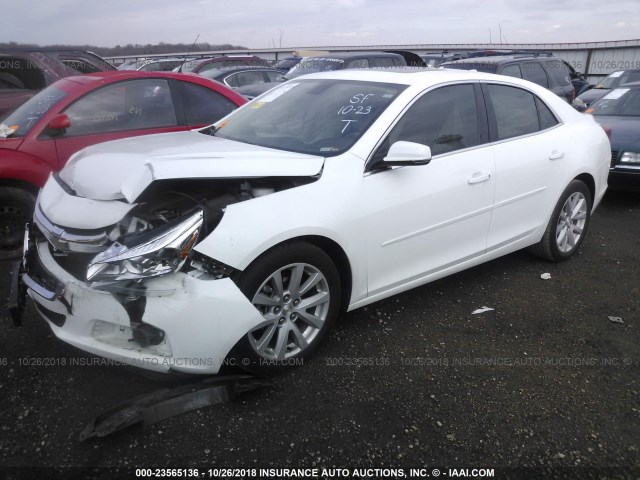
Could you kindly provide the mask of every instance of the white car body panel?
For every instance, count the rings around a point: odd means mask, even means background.
[[[58,225],[80,229],[94,229],[112,225],[122,219],[135,205],[119,202],[100,200],[71,195],[63,189],[61,185],[54,179],[49,178],[38,197],[38,203],[43,212],[50,221]]]
[[[118,301],[109,293],[89,288],[86,284],[70,275],[55,262],[44,242],[38,245],[40,258],[46,268],[64,284],[64,297],[68,305],[72,305],[73,314],[69,314],[61,300],[49,301],[30,290],[29,295],[36,303],[54,312],[67,315],[63,328],[57,326],[41,314],[58,338],[85,351],[123,363],[160,372],[176,371],[180,372],[213,374],[217,373],[235,342],[249,329],[262,322],[263,318],[230,279],[214,280],[199,280],[183,274],[174,275],[149,281],[148,289],[158,292],[147,297],[147,304],[143,318],[144,322],[166,331],[166,340],[158,346],[142,348],[129,341],[131,335],[129,315]]]
[[[491,216],[494,191],[494,161],[490,146],[482,146],[455,153],[455,161],[451,154],[436,156],[427,166],[403,167],[367,176],[364,180],[362,208],[367,210],[366,226],[367,264],[366,268],[369,273],[369,295],[375,295],[437,270],[446,265],[484,254]],[[483,180],[470,184],[482,174]]]
[[[95,145],[82,150],[72,157],[60,174],[61,179],[80,196],[97,200],[111,200],[124,198],[133,203],[140,193],[151,183],[156,180],[190,178],[214,178],[315,175],[321,170],[324,159],[320,157],[281,151],[241,143],[210,136],[194,131],[188,131],[134,137]]]
[[[545,88],[517,79],[458,70],[415,73],[352,71],[320,73],[307,78],[348,79],[405,84],[409,85],[348,151],[340,155],[326,158],[277,150],[221,139],[193,131],[140,137],[97,145],[76,154],[59,176],[78,194],[74,196],[50,179],[40,196],[39,204],[46,217],[55,224],[78,229],[95,229],[115,224],[134,207],[138,196],[157,179],[247,179],[269,177],[316,177],[313,182],[227,205],[219,224],[195,245],[194,251],[243,272],[268,249],[287,241],[313,236],[330,241],[344,252],[352,278],[346,308],[351,310],[538,242],[542,237],[558,198],[571,180],[582,175],[593,180],[593,210],[606,191],[610,153],[605,133],[589,116],[581,115]],[[74,311],[63,328],[50,324],[56,336],[84,350],[135,365],[145,358],[158,360],[159,365],[136,365],[161,371],[215,373],[233,346],[264,318],[229,278],[202,280],[180,272],[144,282],[148,289],[166,293],[149,294],[142,320],[166,332],[166,343],[144,350],[133,348],[126,341],[130,318],[114,297],[92,288],[62,269],[44,247],[40,257],[49,271],[65,285],[65,299],[74,299]],[[458,82],[489,82],[523,87],[539,96],[562,120],[557,126],[541,132],[434,156],[429,164],[366,172],[366,163],[381,140],[416,97],[441,85]],[[216,365],[178,365],[165,359],[213,357]],[[50,310],[63,313],[63,303],[49,302],[30,290],[30,297]]]

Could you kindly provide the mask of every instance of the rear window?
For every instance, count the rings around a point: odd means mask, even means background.
[[[548,88],[549,84],[547,75],[544,69],[540,63],[536,62],[524,62],[522,66],[523,79],[527,80],[542,86]]]
[[[554,80],[556,84],[563,86],[567,86],[571,84],[570,73],[568,69],[561,61],[557,60],[553,60],[544,63],[549,74]]]

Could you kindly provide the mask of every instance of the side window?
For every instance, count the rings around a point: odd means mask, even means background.
[[[67,129],[66,136],[106,133],[119,131],[176,126],[177,122],[169,86],[166,80],[158,79],[144,79],[127,81],[107,86],[91,93],[77,101],[64,112],[70,117],[71,127]]]
[[[571,83],[571,77],[569,69],[559,60],[550,60],[552,61],[545,62],[546,68],[550,75],[555,81],[558,85],[565,86],[569,86]]]
[[[425,94],[414,103],[398,122],[374,155],[374,161],[378,161],[385,157],[391,145],[398,141],[407,141],[427,145],[431,148],[432,156],[471,147],[479,144],[479,131],[476,99],[473,86],[468,84],[447,86],[436,89]]]
[[[555,116],[545,103],[541,101],[538,97],[535,97],[536,104],[539,116],[540,130],[544,130],[552,127],[558,124],[558,121]]]
[[[237,74],[238,86],[242,86],[254,84],[259,83],[264,83],[264,77],[260,71],[248,71],[242,72]]]
[[[522,78],[522,75],[520,67],[517,63],[512,65],[508,65],[503,68],[500,73],[500,74],[504,75],[518,78]]]
[[[273,71],[266,71],[262,72],[267,76],[269,82],[274,82],[279,80],[284,74],[283,72]]]
[[[549,86],[548,79],[547,75],[543,67],[537,62],[526,62],[522,64],[522,78],[542,86],[546,88]]]
[[[394,65],[393,58],[389,57],[378,57],[380,58],[376,58],[372,59],[372,66],[375,67],[393,67]]]
[[[533,94],[520,88],[500,85],[490,85],[486,86],[489,96],[489,101],[494,111],[497,130],[496,135],[496,140],[502,140],[532,133],[539,131],[538,113],[535,100]]]
[[[185,114],[188,125],[197,125],[210,124],[215,122],[229,113],[237,107],[234,103],[222,95],[214,91],[199,85],[183,82],[181,82],[182,88]]]
[[[369,61],[366,59],[360,59],[356,60],[353,60],[348,63],[346,68],[365,68],[369,67]]]
[[[231,74],[223,79],[223,83],[230,87],[238,87],[240,86],[238,76],[238,74]]]

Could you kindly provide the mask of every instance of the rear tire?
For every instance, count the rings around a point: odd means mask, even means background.
[[[589,226],[592,203],[590,191],[582,181],[573,180],[562,193],[554,210],[541,241],[529,248],[530,252],[540,257],[553,262],[565,261],[575,254],[585,238]]]
[[[0,187],[0,260],[18,258],[22,254],[25,224],[31,221],[35,205],[35,198],[32,193],[24,189],[16,187]]]
[[[330,257],[318,247],[312,244],[300,242],[276,247],[262,255],[241,273],[236,284],[254,306],[263,314],[264,322],[247,333],[230,354],[238,366],[255,373],[270,373],[284,370],[301,364],[303,360],[313,354],[339,315],[341,299],[341,282],[337,269]]]

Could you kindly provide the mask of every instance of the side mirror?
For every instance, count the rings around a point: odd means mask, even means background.
[[[63,133],[62,131],[70,127],[71,123],[69,117],[65,114],[59,114],[54,117],[51,120],[48,124],[47,128],[51,133],[55,135]]]
[[[429,163],[432,157],[430,147],[422,144],[411,142],[399,141],[392,144],[386,156],[383,160],[383,165],[388,166],[410,166],[425,165]]]
[[[577,112],[582,112],[586,111],[587,107],[587,106],[581,99],[577,98],[573,101],[572,105]]]

